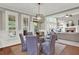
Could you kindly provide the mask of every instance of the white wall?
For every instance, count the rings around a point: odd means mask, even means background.
[[[58,18],[58,20],[62,20],[66,23],[70,20],[72,20],[74,23],[74,25],[78,25],[79,15],[79,14],[75,15],[71,16],[73,17],[64,17]]]

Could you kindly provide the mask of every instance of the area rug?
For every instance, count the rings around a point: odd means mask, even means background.
[[[63,51],[66,46],[67,45],[59,44],[61,43],[56,43],[55,46],[55,55],[60,55],[62,51]]]

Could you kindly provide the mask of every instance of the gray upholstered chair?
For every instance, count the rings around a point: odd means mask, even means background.
[[[22,46],[22,51],[27,51],[26,44],[26,40],[24,39],[22,34],[21,33],[19,34]]]
[[[54,55],[55,51],[55,41],[57,38],[55,33],[51,33],[50,36],[50,38],[46,38],[50,40],[44,42],[43,44],[42,42],[43,53],[47,55]]]
[[[27,41],[26,42],[27,49],[27,53],[30,55],[38,55],[39,54],[39,50],[38,41],[36,36],[32,36],[28,35],[26,37]]]

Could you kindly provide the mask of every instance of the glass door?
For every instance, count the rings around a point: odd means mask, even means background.
[[[8,15],[8,31],[9,35],[8,33],[9,39],[16,39],[16,21],[15,16],[11,15]]]
[[[6,46],[18,44],[20,42],[19,38],[18,29],[18,13],[13,12],[9,11],[5,11],[6,16],[5,20],[6,18],[5,22],[6,20],[6,27],[7,37],[5,41],[5,44]]]
[[[29,16],[25,15],[20,16],[22,17],[22,21],[20,22],[22,22],[21,27],[23,33],[24,30],[28,31],[30,30],[29,27],[30,29],[29,20]]]

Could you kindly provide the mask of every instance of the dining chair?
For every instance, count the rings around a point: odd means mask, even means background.
[[[27,35],[26,38],[27,39],[26,43],[27,49],[27,53],[30,55],[38,55],[39,53],[38,41],[36,36],[31,36]]]
[[[26,39],[24,39],[22,34],[21,33],[19,34],[22,46],[22,51],[27,51],[26,44]]]
[[[56,34],[55,33],[51,33],[50,36],[50,38],[45,38],[49,40],[47,42],[46,40],[43,44],[42,42],[43,53],[47,55],[54,55],[55,51],[55,46]]]

